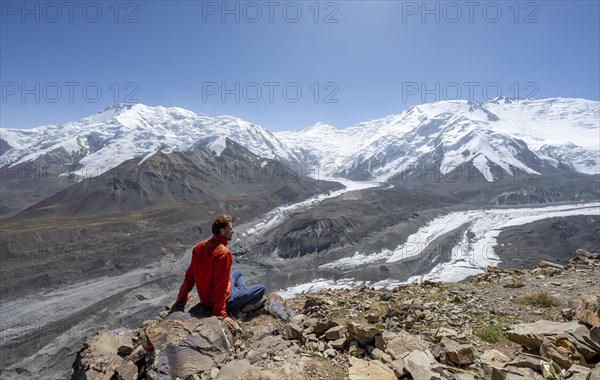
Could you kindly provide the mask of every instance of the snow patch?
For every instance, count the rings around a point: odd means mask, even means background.
[[[138,166],[140,165],[155,154],[157,152],[151,152],[149,153],[141,159],[139,163],[138,162]]]
[[[336,280],[327,280],[323,278],[319,278],[310,283],[300,284],[277,292],[282,298],[288,299],[298,295],[311,293],[323,289],[351,289],[366,284],[362,281],[355,281],[351,278]]]
[[[222,153],[226,148],[226,137],[223,136],[218,138],[213,142],[209,145],[209,149],[213,151],[214,151],[217,156],[220,156]]]

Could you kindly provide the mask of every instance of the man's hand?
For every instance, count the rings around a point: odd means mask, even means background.
[[[179,311],[184,311],[185,309],[186,302],[182,302],[176,301],[171,307],[168,314]]]
[[[228,317],[225,317],[223,320],[227,326],[231,331],[234,331],[236,326],[235,327],[235,322],[232,318]]]

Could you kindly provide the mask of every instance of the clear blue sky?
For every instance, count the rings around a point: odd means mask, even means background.
[[[75,120],[97,112],[115,102],[137,101],[148,105],[178,106],[209,115],[235,115],[273,131],[301,129],[320,121],[342,128],[360,122],[399,112],[417,103],[456,98],[483,100],[499,94],[510,97],[577,97],[598,100],[600,96],[600,1],[486,1],[478,2],[342,1],[338,2],[220,1],[98,1],[94,2],[2,1],[0,48],[2,95],[0,122],[3,128],[26,128]]]

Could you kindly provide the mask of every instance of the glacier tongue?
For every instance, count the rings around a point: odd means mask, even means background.
[[[459,281],[471,275],[484,272],[486,267],[490,265],[497,265],[499,259],[494,252],[494,248],[497,244],[496,238],[502,230],[508,227],[521,225],[548,218],[578,215],[597,215],[600,211],[600,202],[584,204],[521,208],[459,211],[440,216],[433,220],[408,237],[406,242],[393,249],[383,249],[379,252],[369,254],[357,252],[352,257],[346,257],[323,265],[320,267],[348,270],[370,263],[384,262],[391,263],[419,255],[431,246],[438,239],[458,229],[464,229],[461,233],[462,239],[458,242],[451,239],[448,245],[444,244],[439,250],[443,253],[450,252],[450,261],[438,264],[430,273],[410,278],[406,282],[426,280],[449,281]]]

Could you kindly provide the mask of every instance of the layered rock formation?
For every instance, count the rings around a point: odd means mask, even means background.
[[[99,332],[87,339],[73,366],[72,379],[399,379],[431,380],[436,379],[574,379],[591,380],[600,378],[600,282],[600,255],[578,250],[566,267],[543,261],[537,269],[528,270],[488,268],[487,273],[462,283],[426,283],[404,285],[389,292],[365,287],[359,289],[326,290],[285,300],[271,293],[265,309],[248,315],[237,315],[238,327],[234,332],[198,304],[187,310],[167,310],[138,328]]]

